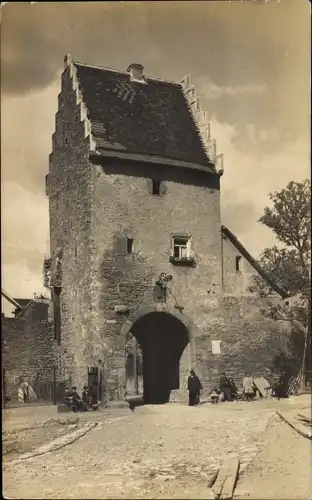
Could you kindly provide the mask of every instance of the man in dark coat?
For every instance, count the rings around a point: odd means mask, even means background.
[[[190,375],[188,379],[189,404],[189,406],[194,406],[198,404],[199,404],[200,389],[201,390],[202,389],[202,385],[197,375],[196,375],[194,370],[193,369],[190,371]]]
[[[278,399],[287,397],[288,382],[288,378],[285,372],[281,371],[279,378],[277,382],[273,387],[274,392],[274,396]]]

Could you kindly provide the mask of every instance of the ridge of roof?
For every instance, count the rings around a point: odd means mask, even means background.
[[[115,73],[122,75],[127,75],[129,74],[125,71],[117,70],[112,68],[104,67],[106,66],[94,65],[90,64],[79,61],[73,60],[73,64],[77,66],[81,66],[110,72]],[[162,82],[180,87],[182,87],[182,84],[173,80],[169,80],[157,77],[152,77],[148,76],[150,77],[145,77],[145,80],[150,81]]]
[[[272,287],[274,291],[284,299],[289,297],[289,294],[281,287],[277,283],[277,279],[275,280],[274,276],[267,272],[252,256],[245,247],[231,231],[226,227],[222,225],[221,230],[222,235],[228,238],[235,247],[246,259],[249,263],[268,284]]]

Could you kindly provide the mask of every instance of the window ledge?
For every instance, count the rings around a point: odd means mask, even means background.
[[[196,265],[194,258],[181,258],[173,257],[171,256],[169,260],[174,265],[180,266],[195,267]]]

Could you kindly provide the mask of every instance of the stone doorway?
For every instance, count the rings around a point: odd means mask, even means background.
[[[178,318],[171,314],[166,312],[155,312],[157,311],[140,316],[132,325],[127,337],[128,346],[132,342],[132,349],[128,349],[132,354],[126,358],[130,358],[133,366],[134,382],[138,395],[140,392],[140,373],[141,373],[144,402],[148,404],[162,404],[169,401],[171,392],[180,388],[180,379],[182,374],[187,374],[189,366],[181,367],[180,363],[182,355],[186,347],[189,343],[189,332],[185,325]],[[140,369],[140,359],[142,364]]]
[[[128,333],[126,339],[126,392],[128,396],[143,396],[143,365],[142,352],[140,347],[135,337],[129,332]]]

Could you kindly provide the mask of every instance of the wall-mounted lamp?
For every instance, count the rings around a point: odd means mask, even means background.
[[[173,278],[172,275],[168,275],[165,273],[161,273],[159,276],[158,281],[157,279],[156,284],[157,286],[166,287],[166,283],[171,282]]]

